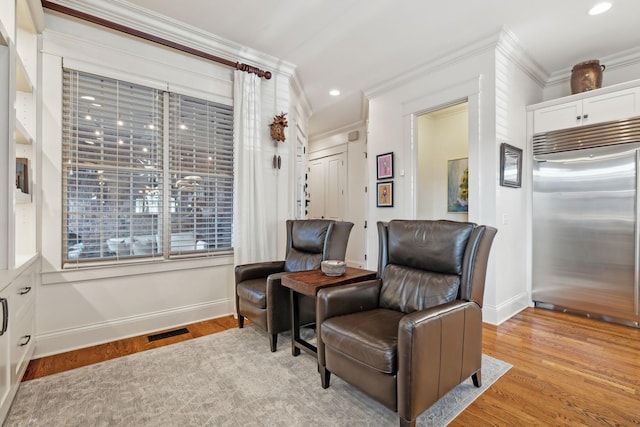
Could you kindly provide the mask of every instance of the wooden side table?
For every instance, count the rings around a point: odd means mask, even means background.
[[[281,282],[283,286],[290,288],[291,311],[292,323],[292,353],[295,357],[300,354],[301,349],[312,355],[317,357],[317,348],[312,344],[300,338],[299,315],[299,306],[298,299],[300,294],[310,296],[316,298],[317,294],[320,289],[344,285],[372,279],[376,279],[377,272],[350,267],[347,267],[345,273],[340,276],[327,276],[320,270],[313,270],[287,274],[282,277]]]

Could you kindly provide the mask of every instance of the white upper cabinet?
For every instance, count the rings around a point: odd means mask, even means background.
[[[533,112],[533,132],[537,133],[569,128],[628,118],[640,115],[640,80],[627,84],[619,85],[567,97],[565,101],[557,100],[546,102],[529,107]],[[626,87],[615,90],[622,85]]]

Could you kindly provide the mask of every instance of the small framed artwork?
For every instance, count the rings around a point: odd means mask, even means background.
[[[28,158],[16,158],[16,164],[15,181],[16,188],[20,190],[23,194],[29,194],[29,183]]]
[[[447,211],[450,213],[468,213],[468,197],[469,193],[468,186],[468,158],[461,158],[459,159],[448,160],[448,166],[447,173],[448,177],[447,186]]]
[[[393,207],[393,181],[389,181],[385,182],[377,182],[377,207]]]
[[[382,154],[376,156],[377,162],[377,180],[388,179],[393,178],[393,152]]]
[[[503,142],[500,147],[500,186],[517,188],[521,187],[522,169],[522,149],[510,145]]]

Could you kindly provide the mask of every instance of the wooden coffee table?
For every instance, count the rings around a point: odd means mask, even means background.
[[[292,325],[292,353],[295,357],[300,354],[300,349],[317,357],[317,348],[312,344],[300,338],[299,315],[299,308],[298,299],[300,294],[310,296],[316,298],[317,294],[320,289],[344,285],[359,282],[376,278],[377,272],[350,267],[347,267],[345,273],[340,276],[327,276],[320,270],[313,270],[287,274],[282,277],[281,282],[283,286],[290,288],[291,311]]]

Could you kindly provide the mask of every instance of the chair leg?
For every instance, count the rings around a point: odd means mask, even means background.
[[[481,377],[481,370],[479,370],[473,374],[472,375],[472,379],[474,386],[479,388],[482,384]]]
[[[239,328],[243,328],[244,326],[244,316],[238,314],[238,326]]]
[[[322,389],[327,389],[330,385],[330,380],[331,372],[324,367],[319,366],[318,368],[321,378]]]
[[[414,419],[411,421],[405,420],[403,417],[399,417],[400,427],[415,427],[416,425],[416,419]]]
[[[277,341],[278,335],[276,334],[271,334],[270,339],[270,344],[271,352],[276,352],[277,345]]]

